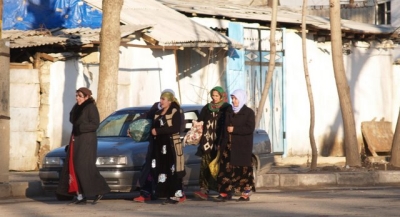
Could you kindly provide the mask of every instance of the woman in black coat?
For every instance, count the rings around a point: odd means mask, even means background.
[[[149,139],[149,144],[147,152],[144,166],[142,169],[140,178],[138,180],[137,187],[141,188],[140,189],[140,196],[133,198],[133,201],[138,202],[145,202],[151,200],[156,200],[157,196],[155,190],[156,182],[153,177],[152,171],[151,167],[152,161],[152,154],[154,146],[154,137],[150,136]],[[157,101],[153,105],[147,113],[145,118],[153,120],[155,116],[156,112],[162,109],[160,102],[161,101]],[[181,124],[180,133],[183,133],[185,129],[184,114],[181,108],[180,110]],[[161,95],[167,92],[171,93],[175,98],[175,92],[170,89],[166,89],[161,92]],[[184,196],[180,198],[180,202],[183,202],[187,198]],[[128,129],[128,136],[130,136],[130,133]]]
[[[70,113],[70,122],[72,123],[73,127],[70,144],[66,150],[67,151],[66,162],[64,165],[57,191],[58,194],[68,195],[78,195],[72,203],[81,205],[86,204],[86,197],[95,197],[92,204],[96,204],[102,197],[106,193],[110,192],[110,189],[104,178],[100,174],[96,166],[97,150],[97,138],[96,131],[99,125],[99,113],[94,100],[92,97],[92,92],[87,88],[81,87],[76,92],[76,102]]]
[[[254,189],[254,179],[252,163],[253,135],[255,128],[255,114],[253,110],[245,105],[247,99],[245,91],[238,89],[231,94],[232,104],[232,111],[228,112],[226,118],[225,127],[228,133],[220,147],[220,151],[222,151],[220,159],[220,171],[218,175],[218,184],[219,196],[215,198],[215,201],[223,201],[231,198],[233,194],[239,193],[242,195],[237,201],[249,201],[250,192]]]
[[[181,116],[180,107],[172,92],[164,92],[160,98],[160,102],[161,110],[156,111],[154,118],[151,133],[153,137],[153,146],[151,154],[151,164],[153,177],[156,181],[156,196],[168,198],[162,204],[175,204],[181,202],[185,197],[183,191],[182,179],[186,175],[185,170],[183,148],[180,137],[180,132],[182,120]]]

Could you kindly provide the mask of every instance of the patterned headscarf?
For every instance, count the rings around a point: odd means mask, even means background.
[[[227,97],[226,93],[222,87],[218,86],[216,86],[210,91],[210,95],[212,99],[212,95],[213,91],[217,91],[221,98],[221,99],[218,103],[214,103],[212,100],[208,105],[209,110],[213,112],[218,112],[222,105],[223,106],[227,101]]]
[[[245,93],[245,91],[241,89],[238,89],[234,91],[231,94],[231,96],[235,96],[239,102],[239,104],[236,108],[233,104],[232,106],[234,113],[236,113],[240,111],[240,110],[244,105],[247,101],[246,91]]]

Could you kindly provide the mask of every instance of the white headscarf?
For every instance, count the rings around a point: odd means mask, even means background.
[[[232,103],[233,111],[236,113],[240,111],[240,110],[244,105],[247,101],[246,91],[245,93],[245,91],[241,89],[238,89],[234,91],[231,94],[231,96],[235,96],[239,102],[239,104],[236,108]]]

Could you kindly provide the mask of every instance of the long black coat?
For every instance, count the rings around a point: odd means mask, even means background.
[[[138,186],[136,187],[140,187],[143,188],[145,185],[146,181],[151,170],[151,166],[152,154],[154,146],[154,141],[153,136],[149,136],[149,143],[145,161],[145,164],[143,168],[142,167],[141,175],[138,181]],[[153,120],[155,116],[156,112],[160,110],[158,106],[159,106],[159,102],[155,102],[146,115],[146,119],[150,119]],[[182,109],[180,109],[181,125],[181,130],[180,128],[181,134],[185,130],[184,113]]]
[[[99,114],[93,99],[90,98],[80,105],[75,104],[70,113],[70,121],[73,125],[74,144],[73,157],[75,171],[78,182],[79,192],[86,196],[93,196],[103,194],[110,192],[110,189],[104,178],[100,174],[96,166],[97,150],[97,140],[96,131],[99,125]],[[69,165],[70,148],[67,152],[66,162],[63,168],[58,188],[57,193],[66,195],[68,194],[69,180],[68,163]]]
[[[235,114],[232,109],[227,113],[225,125],[225,130],[230,125],[235,128],[231,134],[231,156],[230,163],[234,166],[251,166],[252,153],[253,145],[253,133],[255,129],[255,114],[253,110],[245,105]],[[223,146],[221,146],[221,150],[225,150],[225,148],[229,138],[229,133],[224,138]]]

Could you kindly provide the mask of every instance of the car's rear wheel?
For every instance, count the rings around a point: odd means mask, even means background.
[[[61,195],[56,193],[55,194],[58,201],[64,201],[71,200],[75,197],[73,196]]]

